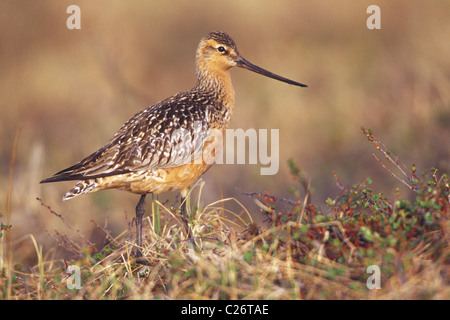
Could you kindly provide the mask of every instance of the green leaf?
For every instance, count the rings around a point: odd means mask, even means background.
[[[244,260],[249,263],[250,263],[253,258],[254,254],[254,252],[252,251],[247,251],[249,252],[245,252],[244,256]]]

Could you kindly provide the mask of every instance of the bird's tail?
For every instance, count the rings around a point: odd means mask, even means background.
[[[97,185],[97,183],[95,179],[89,179],[87,180],[82,180],[77,183],[73,188],[64,195],[63,200],[63,201],[71,199],[77,196],[91,192],[92,192],[96,189]]]

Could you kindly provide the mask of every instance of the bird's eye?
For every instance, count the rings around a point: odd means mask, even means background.
[[[221,46],[220,46],[216,49],[221,53],[225,53],[226,51],[225,47]]]

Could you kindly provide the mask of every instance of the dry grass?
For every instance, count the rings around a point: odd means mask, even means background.
[[[341,183],[342,195],[333,200],[328,199],[329,209],[323,213],[315,206],[307,201],[309,190],[305,190],[305,198],[290,201],[290,209],[281,211],[277,208],[283,199],[266,194],[258,195],[262,201],[256,200],[265,219],[265,227],[257,226],[244,206],[239,214],[227,210],[227,203],[237,199],[222,199],[203,208],[189,204],[195,214],[190,219],[196,245],[188,241],[177,211],[162,204],[155,198],[152,204],[152,211],[145,227],[144,245],[141,249],[145,264],[137,263],[133,258],[134,244],[129,238],[132,232],[124,232],[114,238],[108,228],[97,225],[104,233],[103,249],[99,250],[83,235],[78,242],[71,241],[67,234],[55,231],[52,235],[58,245],[71,254],[71,260],[54,259],[55,251],[51,250],[45,255],[33,235],[29,240],[33,243],[38,262],[30,271],[24,271],[20,265],[11,270],[1,266],[4,271],[0,276],[3,298],[16,299],[270,299],[450,299],[450,242],[450,186],[446,176],[434,172],[414,181],[418,195],[414,202],[398,199],[392,202],[380,194],[372,194],[371,179],[347,189]],[[367,268],[372,265],[380,267],[380,289],[368,289],[369,276]],[[66,271],[70,264],[80,267],[80,288],[67,288],[73,276]],[[300,183],[304,177],[300,170],[291,162],[292,173]],[[41,202],[57,219],[65,219]],[[80,233],[71,226],[65,224],[69,233]],[[202,182],[196,186],[202,190]]]

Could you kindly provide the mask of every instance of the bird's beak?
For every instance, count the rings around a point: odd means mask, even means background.
[[[257,66],[251,63],[242,57],[237,58],[235,61],[237,65],[237,66],[246,69],[260,74],[283,82],[302,87],[309,87],[306,85],[298,82],[282,77],[264,69]]]

